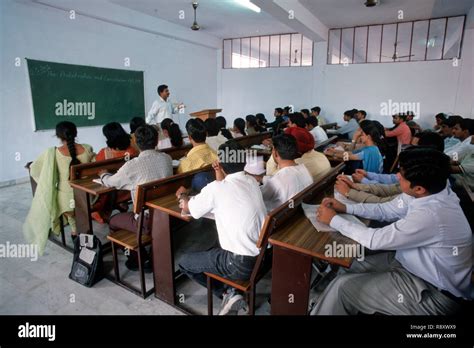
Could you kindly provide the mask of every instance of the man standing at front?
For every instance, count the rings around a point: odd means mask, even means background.
[[[159,96],[158,100],[155,100],[147,116],[146,121],[147,123],[152,125],[159,124],[166,118],[171,118],[177,123],[179,123],[178,120],[173,119],[172,114],[176,114],[179,109],[184,107],[183,103],[178,104],[174,104],[169,101],[170,92],[167,85],[159,85],[157,91]]]

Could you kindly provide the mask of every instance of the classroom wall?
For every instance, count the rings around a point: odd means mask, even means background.
[[[144,71],[146,113],[157,96],[156,88],[159,83],[167,83],[170,87],[172,100],[185,102],[187,112],[216,107],[217,84],[216,59],[215,49],[159,36],[89,18],[79,16],[74,20],[70,20],[66,12],[36,5],[25,4],[9,0],[0,1],[1,48],[0,53],[2,89],[0,103],[0,185],[12,184],[12,180],[23,179],[27,174],[23,167],[26,162],[34,160],[44,149],[59,144],[52,131],[33,132],[33,111],[25,57],[56,62],[124,69],[124,58],[129,56],[131,63],[130,69]],[[105,145],[100,127],[79,128],[78,142],[91,144],[97,150]],[[22,57],[20,68],[15,66],[15,57]],[[181,123],[183,128],[188,115],[182,115]],[[131,21],[141,16],[135,13],[129,17]]]
[[[220,61],[218,80],[218,104],[223,108],[223,112],[230,120],[238,115],[243,116],[249,113],[264,112],[268,120],[273,120],[273,107],[293,104],[298,109],[312,107],[318,105],[322,107],[324,116],[331,121],[342,122],[342,115],[345,110],[355,108],[365,109],[369,114],[369,118],[378,119],[387,126],[391,124],[391,116],[381,116],[381,103],[397,102],[401,103],[410,102],[419,103],[421,117],[417,121],[424,127],[433,126],[435,113],[441,112],[461,114],[465,117],[474,117],[474,94],[473,84],[474,78],[474,29],[466,30],[462,58],[456,67],[449,61],[411,62],[402,63],[356,64],[345,67],[340,65],[326,65],[327,46],[325,42],[315,44],[313,64],[312,68],[226,69],[222,69]]]

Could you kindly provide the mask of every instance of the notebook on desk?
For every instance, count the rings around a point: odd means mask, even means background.
[[[337,230],[333,228],[328,225],[318,221],[316,217],[316,213],[319,208],[319,205],[313,205],[302,203],[302,207],[305,215],[311,222],[312,224],[318,232],[337,232]],[[364,223],[359,220],[356,216],[349,214],[337,214],[346,220],[351,222],[365,226]]]

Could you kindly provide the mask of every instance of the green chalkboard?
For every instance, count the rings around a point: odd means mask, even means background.
[[[101,125],[113,121],[127,124],[131,118],[138,116],[144,116],[144,93],[143,72],[57,63],[27,59],[33,104],[36,130],[54,129],[56,124],[61,121],[72,121],[79,127]]]

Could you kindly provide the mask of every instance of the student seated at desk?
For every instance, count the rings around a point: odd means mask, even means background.
[[[284,111],[283,109],[278,107],[274,109],[274,114],[275,120],[272,122],[266,124],[267,129],[268,128],[271,128],[274,133],[279,128],[280,124],[284,123],[286,122],[283,117],[283,113]]]
[[[119,123],[115,122],[112,122],[105,125],[102,130],[106,140],[107,147],[100,150],[95,159],[97,162],[120,157],[127,157],[127,160],[138,155],[138,151],[131,144],[131,138]],[[103,224],[109,220],[114,206],[130,199],[130,193],[125,191],[126,192],[115,192],[105,195],[100,196],[93,206],[94,211],[91,215],[93,219],[99,223]],[[120,208],[126,211],[129,206],[124,205]]]
[[[311,108],[311,116],[312,116],[316,117],[318,121],[318,125],[321,126],[322,126],[327,123],[325,119],[321,114],[320,116],[321,110],[322,109],[318,106],[314,106],[316,107]]]
[[[408,125],[406,124],[407,116],[403,114],[397,114],[392,116],[393,120],[393,124],[395,124],[395,128],[391,130],[387,129],[385,131],[385,136],[388,138],[392,137],[396,137],[400,149],[403,145],[410,145],[411,141],[412,135],[411,131]]]
[[[327,134],[330,135],[338,135],[343,138],[349,139],[353,139],[354,134],[359,127],[359,125],[356,119],[355,120],[355,116],[358,110],[354,109],[350,110],[348,110],[344,112],[343,118],[345,122],[348,122],[346,124],[341,127],[337,129],[331,129],[327,130]]]
[[[462,161],[463,158],[474,146],[471,142],[474,134],[474,119],[457,119],[454,127],[453,128],[453,133],[456,138],[460,140],[460,143],[449,148],[444,153],[451,157],[452,160],[457,161]]]
[[[462,116],[453,115],[455,116],[451,116],[443,121],[442,120],[441,126],[439,132],[439,134],[443,137],[445,146],[445,150],[449,150],[451,147],[460,143],[460,140],[455,137],[453,133],[453,128],[456,124],[462,120]]]
[[[205,126],[207,131],[206,142],[209,146],[213,150],[217,153],[219,146],[225,143],[228,139],[220,133],[217,121],[213,118],[209,118],[205,120]]]
[[[246,131],[247,135],[253,135],[258,134],[265,131],[266,130],[262,128],[258,125],[256,117],[253,115],[247,115],[246,118]]]
[[[131,137],[123,128],[120,123],[116,122],[112,122],[103,126],[102,131],[106,139],[107,147],[101,149],[98,153],[95,158],[96,161],[102,161],[115,158],[127,156],[132,157],[138,155],[138,151],[132,146],[131,141]]]
[[[258,183],[253,177],[244,173],[245,161],[241,156],[228,157],[222,156],[219,161],[213,164],[216,180],[202,189],[201,193],[193,197],[189,197],[185,188],[181,187],[177,193],[183,213],[191,214],[193,218],[198,219],[209,213],[213,213],[215,218],[220,246],[203,252],[185,253],[179,261],[179,267],[182,272],[205,287],[207,278],[203,272],[210,272],[234,280],[248,280],[253,270],[259,250],[256,245],[266,214],[265,207]],[[214,294],[223,300],[219,315],[225,315],[231,310],[238,310],[246,306],[243,296],[233,289],[227,291],[223,283],[217,281],[213,288]],[[244,150],[236,141],[230,141],[220,146],[219,151],[231,153]]]
[[[334,148],[329,148],[325,150],[326,154],[333,157],[343,159],[346,161],[362,161],[362,163],[364,170],[377,173],[381,173],[383,170],[383,158],[379,147],[383,148],[385,144],[384,140],[379,128],[373,121],[367,120],[360,123],[361,130],[362,128],[361,140],[364,145],[362,148],[352,151],[339,151]]]
[[[312,177],[315,178],[321,173],[329,169],[331,166],[329,161],[325,155],[314,150],[315,145],[313,136],[308,131],[305,127],[305,120],[300,113],[290,114],[289,125],[285,130],[285,134],[291,135],[296,139],[297,145],[298,158],[295,159],[295,164],[304,164]],[[271,156],[267,162],[267,175],[274,175],[279,169],[279,168],[273,156]],[[267,144],[271,144],[271,139],[268,140]]]
[[[131,191],[131,197],[133,202],[135,199],[135,192],[138,185],[152,181],[168,177],[173,175],[172,160],[170,156],[155,149],[158,143],[158,132],[154,126],[146,125],[137,129],[135,133],[137,144],[140,150],[140,154],[136,157],[128,161],[118,170],[116,174],[111,174],[104,170],[99,172],[99,175],[103,185],[107,187],[114,187],[117,189]],[[112,231],[116,231],[122,229],[133,232],[138,232],[138,216],[131,212],[115,214],[110,220],[109,226]],[[131,270],[138,270],[137,255],[131,253],[125,266]],[[148,215],[145,215],[144,226],[144,233],[149,233],[149,222]],[[150,265],[146,263],[147,270],[150,270]]]
[[[129,126],[130,128],[131,144],[135,149],[138,153],[139,151],[137,144],[136,146],[135,132],[138,128],[145,125],[146,123],[144,118],[140,117],[135,117],[131,119]]]
[[[236,118],[234,121],[233,126],[234,127],[230,129],[231,135],[232,133],[233,138],[244,137],[242,136],[247,136],[247,134],[245,130],[246,124],[245,120],[242,118]]]
[[[91,146],[86,144],[79,144],[75,142],[77,135],[77,129],[74,123],[67,121],[56,124],[56,135],[61,141],[61,147],[52,147],[43,152],[30,166],[30,175],[38,184],[24,227],[24,233],[28,240],[37,241],[41,250],[46,242],[50,229],[59,235],[59,220],[61,215],[70,226],[73,239],[77,236],[74,215],[74,199],[73,190],[69,184],[70,166],[78,164],[91,162],[95,155]]]
[[[474,191],[474,137],[471,137],[471,143],[472,147],[466,152],[461,161],[451,161],[451,170],[453,181],[453,185],[456,189],[462,187],[461,179]]]
[[[427,148],[418,148],[400,153],[400,183],[403,193],[393,201],[381,204],[363,204],[345,205],[332,198],[324,199],[317,213],[318,220],[329,225],[343,234],[371,250],[392,250],[387,252],[366,256],[363,261],[354,261],[349,270],[343,271],[328,285],[311,314],[347,315],[380,313],[390,315],[445,315],[455,313],[459,308],[463,298],[469,299],[472,268],[472,233],[468,223],[459,205],[459,199],[447,185],[450,168],[449,157],[438,151]],[[347,213],[365,218],[393,223],[382,228],[370,228],[352,223],[338,216],[337,213]]]
[[[219,116],[215,118],[217,125],[217,126],[219,130],[219,134],[223,136],[228,140],[233,139],[233,137],[229,129],[227,129],[227,122],[224,116]]]
[[[268,211],[273,210],[304,189],[313,183],[313,178],[305,165],[296,163],[295,160],[298,156],[297,142],[294,136],[287,134],[282,134],[273,138],[273,144],[272,155],[279,169],[273,176],[264,176],[262,180],[263,185],[261,187],[262,194]]]
[[[206,142],[207,130],[204,122],[199,119],[189,119],[186,124],[186,130],[188,134],[189,140],[193,146],[186,156],[186,157],[181,160],[178,168],[177,169],[177,173],[182,173],[205,167],[206,166],[210,165],[217,160],[217,154]]]
[[[173,120],[169,118],[165,118],[160,124],[161,128],[161,135],[158,135],[160,139],[158,145],[158,149],[163,149],[173,147],[182,147],[184,143],[183,136],[178,124],[176,124]]]
[[[358,123],[360,123],[364,120],[365,120],[367,116],[367,112],[364,110],[358,110],[355,115],[355,119],[356,119]]]
[[[257,124],[260,128],[262,133],[267,131],[267,120],[264,114],[262,113],[258,113],[254,116],[256,116]]]
[[[329,139],[324,129],[319,126],[317,118],[313,116],[311,116],[305,119],[306,125],[306,129],[310,132],[314,139],[315,143],[316,146],[325,141]]]
[[[447,120],[447,118],[445,114],[443,113],[439,113],[435,115],[435,124],[433,128],[436,131],[440,131],[442,127],[443,122]]]

